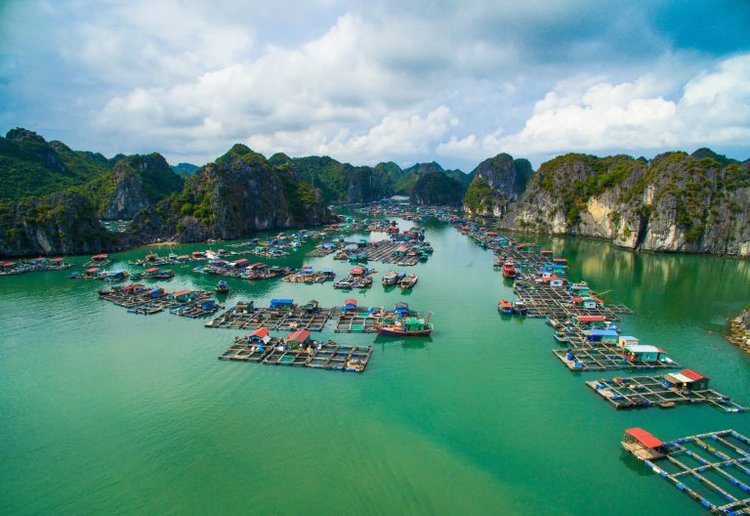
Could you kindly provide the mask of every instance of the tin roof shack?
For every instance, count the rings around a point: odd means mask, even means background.
[[[627,346],[639,345],[639,341],[636,337],[630,336],[623,336],[621,335],[618,340],[618,347],[622,348],[623,349]]]
[[[629,344],[624,347],[624,354],[628,361],[633,362],[662,362],[668,359],[665,351],[655,346],[638,344]]]
[[[291,349],[302,349],[306,347],[310,344],[310,332],[304,329],[300,329],[288,334],[286,338],[286,342],[287,346]]]
[[[700,391],[708,389],[709,378],[689,369],[684,369],[676,373],[671,373],[664,375],[663,382],[666,387],[672,389],[681,390],[685,389],[693,391]]]
[[[591,291],[589,285],[585,282],[581,282],[579,283],[573,283],[570,287],[570,292],[572,296],[583,297],[587,297],[591,296]]]
[[[170,295],[175,301],[181,303],[185,303],[194,300],[195,296],[195,291],[189,290],[181,290],[175,292]]]
[[[584,331],[585,339],[587,343],[600,343],[614,345],[620,340],[617,331],[610,329],[593,329]]]
[[[665,457],[664,443],[650,433],[638,427],[634,427],[626,430],[621,443],[623,448],[640,460],[653,460]]]
[[[606,320],[604,316],[598,315],[574,315],[571,319],[572,324],[580,328],[591,330],[592,329],[603,329],[606,324]]]
[[[270,308],[273,309],[291,310],[294,306],[293,299],[272,299],[270,303]]]

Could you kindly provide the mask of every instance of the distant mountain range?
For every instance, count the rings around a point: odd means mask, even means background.
[[[389,161],[373,166],[356,166],[325,156],[291,157],[279,152],[268,159],[239,143],[214,162],[201,167],[184,162],[171,167],[160,154],[117,156],[109,159],[98,153],[74,151],[61,142],[47,140],[32,131],[20,128],[9,131],[0,142],[0,255],[73,254],[116,249],[164,239],[195,241],[210,238],[240,238],[256,230],[307,226],[330,221],[329,204],[368,202],[396,195],[407,195],[414,204],[463,206],[469,215],[493,217],[504,227],[518,231],[585,235],[607,238],[626,248],[750,255],[750,161],[741,163],[703,148],[690,155],[679,152],[662,154],[651,161],[623,156],[599,157],[570,153],[544,163],[536,173],[529,162],[503,153],[483,161],[471,173],[445,169],[436,162],[416,164],[404,169]],[[98,220],[132,219],[129,232],[116,236],[102,228]]]

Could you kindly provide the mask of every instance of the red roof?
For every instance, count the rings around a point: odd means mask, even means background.
[[[602,322],[605,320],[604,316],[598,315],[583,315],[577,317],[578,321],[582,323],[595,322]]]
[[[541,254],[545,255],[549,255],[553,254],[553,251],[551,250],[541,250]]]
[[[261,262],[257,262],[248,266],[248,268],[256,268],[265,267],[265,264]]]
[[[145,270],[144,272],[149,273],[156,272],[160,270],[156,267],[152,267]]]
[[[344,303],[346,305],[357,305],[357,303],[356,299],[350,298],[351,299],[346,299]]]
[[[310,336],[310,332],[304,329],[300,329],[287,335],[287,341],[292,341],[303,342],[307,340]]]
[[[575,303],[579,303],[583,302],[583,298],[579,296],[575,296],[571,297],[571,302]]]
[[[204,253],[199,251],[196,251],[191,254],[195,257],[199,257],[203,256]]]
[[[563,263],[567,263],[567,259],[563,258],[553,258],[553,263],[558,263],[562,264]]]
[[[700,380],[705,378],[704,376],[692,370],[688,369],[683,370],[679,373],[689,378],[694,381]]]
[[[92,259],[95,260],[103,260],[109,257],[108,256],[107,254],[98,254],[100,255],[96,255],[92,256]]]
[[[664,443],[650,433],[638,427],[634,427],[626,430],[626,433],[632,436],[639,442],[645,446],[649,448],[657,448],[663,445]]]
[[[63,261],[63,258],[61,257],[56,257],[58,258],[53,258],[49,261],[53,262],[58,263]]]
[[[243,258],[238,260],[237,260],[234,262],[236,266],[237,265],[245,264],[249,261],[247,259]]]
[[[363,271],[362,267],[355,267],[350,270],[351,275],[352,274],[355,275],[359,275],[363,273]]]
[[[3,262],[0,266],[5,267],[11,267],[15,265],[15,263],[13,262]]]
[[[256,336],[262,338],[268,335],[269,331],[270,331],[268,328],[262,327],[255,330],[255,331],[251,333],[251,336]]]
[[[512,305],[509,301],[505,300],[503,300],[499,303],[501,307],[506,307],[504,308],[511,307],[512,307]]]
[[[174,292],[173,296],[175,297],[179,297],[190,293],[192,291],[190,290],[182,290]]]
[[[98,269],[97,267],[93,267],[86,270],[85,272],[90,274],[94,273],[98,271]]]

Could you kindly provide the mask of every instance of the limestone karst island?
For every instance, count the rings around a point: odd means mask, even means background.
[[[29,0],[0,3],[0,514],[104,514],[559,514],[596,515],[750,514],[750,38],[750,6],[742,2],[609,1],[392,3],[185,1],[86,2]]]

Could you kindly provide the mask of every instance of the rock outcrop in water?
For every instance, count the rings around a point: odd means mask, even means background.
[[[728,337],[729,341],[743,350],[750,353],[750,307],[747,307],[736,317],[730,320],[730,333]]]

